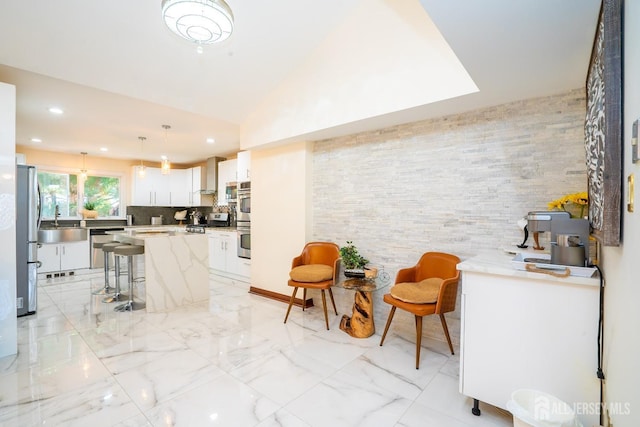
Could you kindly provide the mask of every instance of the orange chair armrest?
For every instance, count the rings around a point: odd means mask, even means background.
[[[456,275],[457,276],[444,280],[441,285],[437,302],[436,313],[441,313],[450,311],[454,310],[450,307],[443,307],[443,304],[449,303],[449,304],[455,306],[455,302],[457,298],[457,286],[459,282],[459,277],[460,273],[458,271]]]
[[[303,265],[303,259],[302,255],[300,255],[292,259],[292,265],[291,269],[292,269],[301,265]]]

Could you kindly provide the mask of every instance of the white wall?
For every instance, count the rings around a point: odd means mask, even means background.
[[[619,247],[608,247],[603,249],[602,266],[606,280],[605,301],[605,349],[606,401],[611,410],[611,421],[615,427],[636,427],[640,425],[640,364],[637,360],[640,356],[640,276],[637,269],[640,257],[640,199],[636,188],[635,197],[636,206],[634,214],[623,210],[623,244]],[[640,2],[632,0],[624,2],[625,17],[624,22],[624,112],[623,151],[624,165],[623,174],[624,180],[623,199],[626,205],[627,186],[626,179],[629,174],[635,174],[636,187],[640,185],[640,163],[632,163],[630,146],[632,122],[640,118],[640,16]]]
[[[16,113],[16,94],[15,87],[11,85],[0,83],[0,241],[5,242],[0,259],[0,357],[17,353],[16,269],[15,187],[16,183],[15,176],[15,135]]]
[[[290,295],[291,291],[287,284],[292,258],[299,254],[310,235],[311,219],[311,145],[307,143],[296,143],[282,147],[252,151],[251,158],[252,193],[251,231],[252,251],[251,286],[285,295]]]
[[[317,49],[310,53],[308,60],[291,74],[250,116],[243,124],[241,144],[244,149],[378,116],[474,92],[478,89],[417,0],[361,0],[352,12]]]

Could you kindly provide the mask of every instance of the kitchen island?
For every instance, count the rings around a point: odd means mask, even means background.
[[[207,239],[205,234],[189,233],[177,227],[149,227],[147,228],[129,228],[125,230],[107,232],[120,242],[141,245],[145,247],[144,260],[146,307],[146,312],[163,312],[170,311],[182,306],[209,300],[208,272],[208,250]]]
[[[457,265],[462,277],[461,312],[460,392],[474,399],[474,414],[479,415],[478,400],[505,409],[513,391],[520,389],[536,389],[553,395],[575,408],[584,426],[597,424],[598,416],[583,409],[599,407],[599,382],[597,378],[597,343],[599,300],[599,277],[562,277],[516,269],[513,262],[514,254],[496,251],[476,256]]]

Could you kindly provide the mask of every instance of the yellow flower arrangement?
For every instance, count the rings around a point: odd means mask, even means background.
[[[588,192],[577,192],[579,193],[568,194],[560,198],[548,203],[548,210],[559,210],[566,211],[570,213],[572,217],[583,218],[584,214],[585,207],[588,206]],[[575,211],[579,209],[579,214],[575,215]]]

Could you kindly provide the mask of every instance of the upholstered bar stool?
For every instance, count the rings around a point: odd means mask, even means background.
[[[134,292],[133,285],[134,287],[133,268],[133,257],[135,256],[144,254],[144,246],[140,245],[129,245],[125,246],[116,246],[113,253],[117,256],[127,256],[128,270],[129,298],[127,302],[114,308],[115,311],[133,311],[143,309],[147,306],[144,302],[136,302],[133,300]]]
[[[97,290],[92,292],[93,295],[110,295],[115,292],[115,288],[110,286],[109,279],[109,253],[103,251],[104,257],[104,264],[105,284],[103,288]],[[112,243],[119,243],[119,241],[116,240],[108,242],[93,242],[93,249],[101,249],[105,244]]]
[[[120,264],[119,260],[117,256],[115,256],[115,289],[112,295],[107,298],[103,299],[103,303],[110,303],[124,300],[129,297],[127,295],[121,294],[120,277]],[[115,253],[115,248],[120,246],[129,245],[125,243],[115,242],[109,242],[102,245],[102,248],[106,258],[111,253]]]

